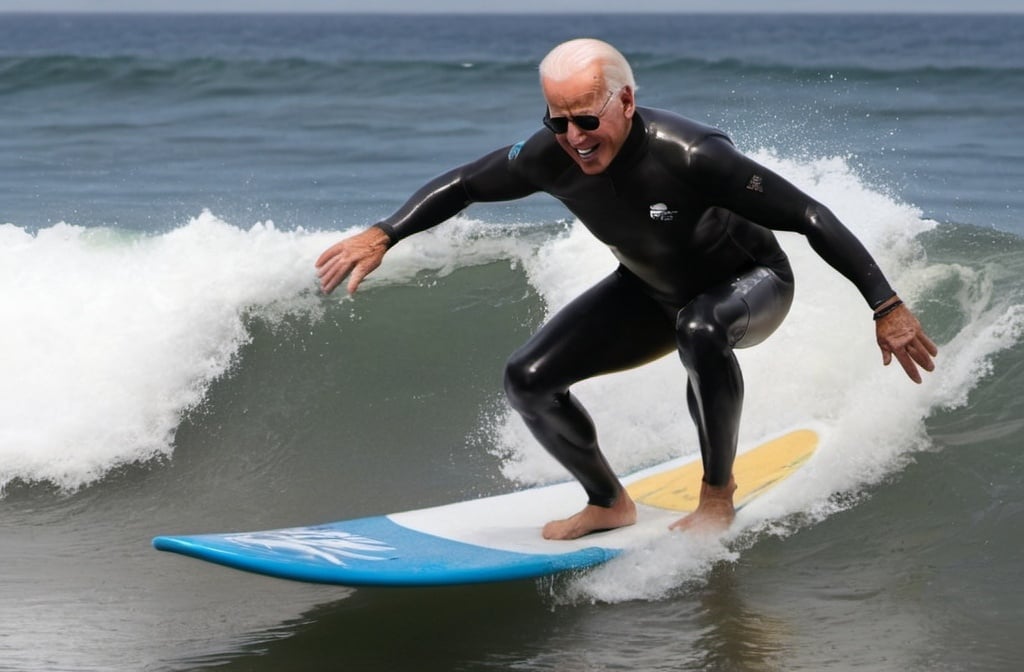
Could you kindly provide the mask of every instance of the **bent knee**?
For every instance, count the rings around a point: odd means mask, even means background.
[[[718,312],[720,305],[708,299],[697,298],[677,313],[676,328],[677,341],[681,350],[693,350],[702,352],[713,351],[724,351],[730,349],[732,344],[741,337],[746,323],[745,319],[732,330],[723,325]]]
[[[521,412],[535,406],[541,399],[550,394],[549,390],[543,385],[535,362],[525,359],[514,354],[507,362],[504,375],[504,387],[507,398],[514,409]]]

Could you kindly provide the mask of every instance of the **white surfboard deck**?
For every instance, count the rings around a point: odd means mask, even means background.
[[[566,517],[581,509],[586,499],[578,483],[569,482],[435,507],[320,525],[253,532],[156,537],[153,547],[246,571],[300,581],[356,586],[416,586],[461,584],[533,578],[568,570],[583,569],[605,562],[628,549],[641,547],[667,532],[670,524],[696,507],[702,472],[700,456],[690,456],[645,469],[622,479],[638,507],[638,524],[569,541],[544,540],[539,531],[548,520]],[[813,454],[820,440],[817,432],[802,428],[738,454],[734,469],[738,508],[790,475]]]

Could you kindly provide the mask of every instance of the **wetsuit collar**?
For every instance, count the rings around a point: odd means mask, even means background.
[[[636,110],[633,115],[631,128],[627,138],[606,171],[612,177],[620,175],[633,168],[644,154],[647,146],[647,139],[646,124],[640,115],[639,110]]]

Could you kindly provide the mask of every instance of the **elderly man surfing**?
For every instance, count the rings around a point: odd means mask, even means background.
[[[509,359],[504,380],[508,399],[539,442],[581,483],[589,499],[583,509],[569,518],[549,522],[541,532],[548,539],[567,539],[636,522],[636,508],[602,454],[591,418],[570,391],[572,384],[591,377],[639,366],[676,351],[688,376],[688,408],[697,429],[704,470],[698,509],[672,525],[673,529],[725,530],[734,519],[732,471],[744,394],[743,379],[733,350],[760,344],[783,322],[793,299],[794,281],[788,260],[772,231],[798,231],[824,260],[854,284],[874,313],[876,336],[886,366],[894,356],[912,380],[922,382],[918,367],[932,372],[937,349],[858,239],[824,206],[738,151],[724,132],[668,112],[636,106],[634,77],[626,59],[611,46],[598,40],[580,39],[558,45],[540,64],[540,82],[547,108],[542,129],[525,141],[495,151],[431,180],[390,217],[327,249],[316,262],[322,290],[328,294],[346,280],[350,294],[382,261],[388,249],[403,239],[447,220],[474,202],[505,201],[544,191],[563,203],[619,259],[619,267],[556,314]]]

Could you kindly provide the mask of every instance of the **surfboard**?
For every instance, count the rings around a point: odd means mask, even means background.
[[[540,531],[546,521],[571,515],[585,502],[580,486],[573,481],[423,509],[310,526],[261,531],[155,537],[153,547],[237,569],[296,581],[353,586],[434,586],[530,579],[570,570],[581,570],[606,562],[629,549],[638,548],[669,532],[667,526],[697,506],[702,472],[700,456],[690,456],[645,469],[622,479],[638,508],[638,523],[628,527],[591,534],[573,541],[543,540]],[[744,506],[793,473],[812,456],[821,439],[815,431],[800,428],[738,454],[734,467],[737,508]]]

